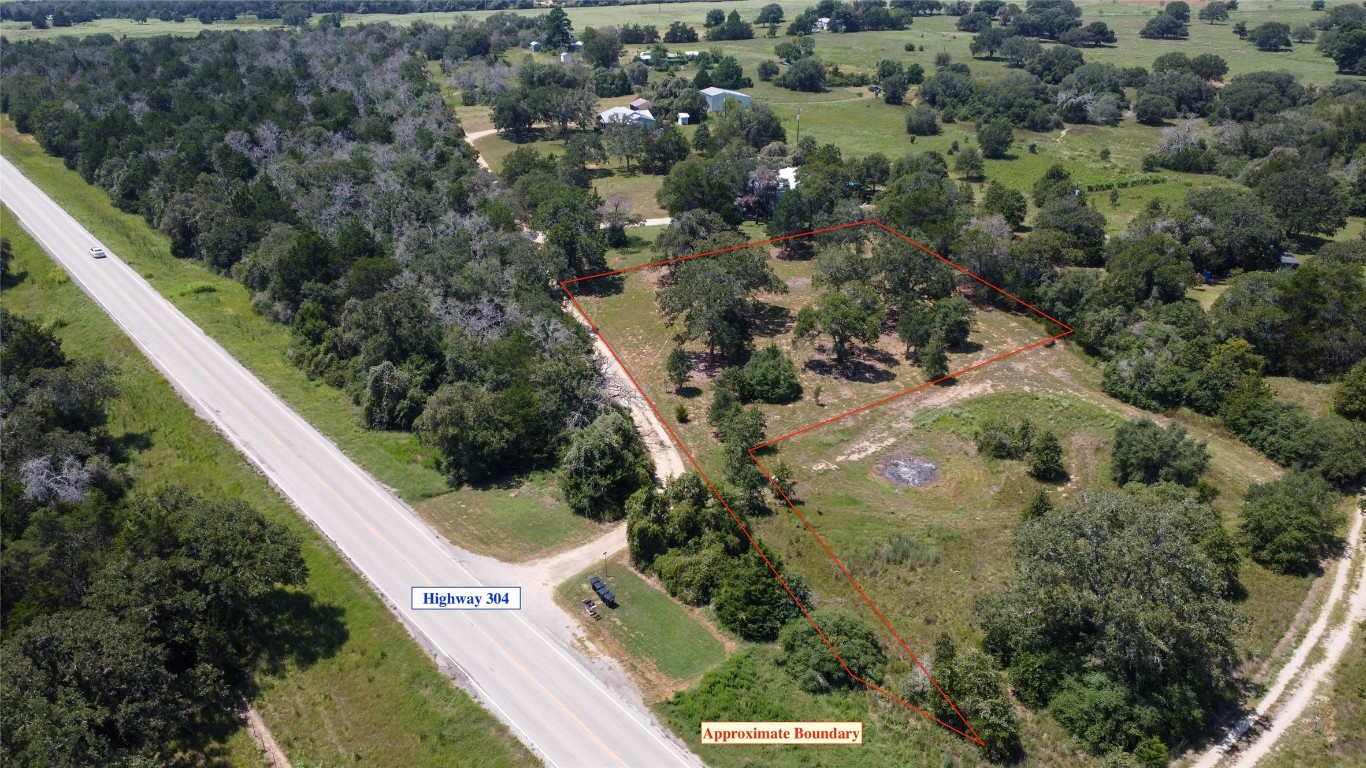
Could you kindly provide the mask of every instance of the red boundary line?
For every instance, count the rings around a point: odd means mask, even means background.
[[[674,258],[562,281],[560,285],[576,309],[602,342],[716,497],[850,677],[980,746],[985,744],[956,706],[843,564],[792,501],[755,454],[759,450],[921,390],[1073,333],[1073,328],[875,219],[866,220]],[[748,454],[831,559],[967,728],[967,732],[947,723],[852,672],[830,640],[795,594],[673,429],[569,288],[571,284],[728,252],[859,226],[872,224],[929,254],[1063,328],[1063,332],[949,374],[944,377],[883,398],[773,439],[749,449]]]

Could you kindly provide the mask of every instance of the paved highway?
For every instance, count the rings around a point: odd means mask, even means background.
[[[198,413],[226,435],[354,565],[414,633],[457,667],[477,696],[550,766],[647,768],[702,765],[699,760],[666,734],[629,686],[604,678],[572,647],[564,612],[543,600],[541,590],[523,590],[524,608],[521,612],[415,611],[410,608],[411,586],[514,586],[515,568],[463,551],[436,535],[404,504],[369,476],[166,300],[116,254],[96,261],[86,251],[99,242],[6,160],[0,158],[0,198],[85,292],[105,309]]]

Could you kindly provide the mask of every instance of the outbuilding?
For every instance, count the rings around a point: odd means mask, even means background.
[[[749,95],[736,91],[714,87],[699,90],[707,103],[708,111],[713,112],[720,112],[728,100],[736,100],[743,108],[749,108],[752,99]]]

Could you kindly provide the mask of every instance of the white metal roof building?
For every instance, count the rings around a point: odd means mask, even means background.
[[[635,110],[622,106],[616,106],[599,113],[598,118],[601,123],[606,124],[616,122],[622,123],[627,122],[633,122],[640,123],[649,128],[655,128],[656,121],[650,110]]]
[[[714,87],[699,90],[707,103],[708,111],[713,112],[721,111],[726,101],[734,99],[744,108],[748,108],[752,100],[751,96],[740,92]]]

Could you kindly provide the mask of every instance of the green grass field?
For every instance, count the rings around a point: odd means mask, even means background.
[[[777,111],[792,142],[801,134],[837,144],[847,157],[880,152],[894,158],[907,153],[931,150],[946,154],[955,141],[962,147],[975,142],[975,128],[970,122],[945,125],[941,136],[912,138],[903,129],[907,107],[888,106],[862,88],[839,88],[816,94],[792,92],[757,80],[753,72],[760,61],[774,58],[773,47],[784,38],[768,39],[761,28],[755,40],[689,44],[681,47],[709,47],[735,56],[756,83],[748,92]],[[1232,23],[1211,25],[1200,22],[1190,24],[1190,37],[1183,41],[1143,40],[1137,34],[1159,3],[1081,1],[1085,21],[1105,20],[1118,34],[1117,46],[1084,50],[1087,61],[1109,62],[1119,66],[1149,66],[1155,57],[1165,52],[1216,53],[1228,60],[1231,77],[1241,73],[1269,69],[1290,71],[1309,83],[1324,85],[1336,78],[1333,62],[1305,43],[1279,54],[1261,52],[1232,34]],[[1026,192],[1050,165],[1061,162],[1082,185],[1107,185],[1142,176],[1141,160],[1161,138],[1162,127],[1140,126],[1130,115],[1118,127],[1069,126],[1066,134],[1017,131],[1012,159],[986,161],[987,177]],[[847,71],[873,71],[881,59],[918,63],[932,71],[934,55],[943,51],[971,65],[974,73],[989,79],[1011,72],[1002,62],[971,58],[969,34],[955,30],[955,17],[941,16],[918,18],[907,31],[815,35],[817,55]],[[1178,200],[1194,185],[1230,183],[1222,178],[1162,171],[1163,183],[1120,190],[1118,205],[1111,205],[1103,192],[1092,196],[1109,219],[1108,232],[1116,235],[1153,199]],[[1292,8],[1273,0],[1243,2],[1233,21],[1244,21],[1251,27],[1271,19],[1293,25],[1311,22],[1320,15],[1304,5]],[[577,28],[621,22],[620,8],[581,8],[568,10]],[[661,19],[680,19],[700,27],[707,3],[661,5]],[[632,192],[632,202],[651,201],[659,180],[647,176],[640,185],[655,181],[653,188]],[[751,18],[759,3],[743,2],[725,5]],[[651,6],[642,6],[631,18],[650,24]],[[782,3],[790,18],[811,3]],[[926,50],[909,53],[902,49],[908,41]],[[497,157],[509,150],[491,145],[491,152]],[[696,70],[685,66],[679,73],[690,78]],[[645,46],[627,46],[627,58]],[[1112,153],[1108,161],[1099,159],[1105,149]]]
[[[577,616],[593,643],[619,647],[627,655],[626,664],[649,691],[658,687],[671,690],[686,682],[693,681],[726,658],[726,648],[688,609],[645,581],[627,565],[612,560],[604,567],[600,564],[592,566],[560,585],[556,591],[557,602],[567,611]],[[601,576],[618,597],[618,607],[614,609],[602,605],[587,581],[594,575]],[[595,621],[585,614],[581,601],[586,598],[595,599],[601,619]],[[666,680],[656,679],[662,674]]]
[[[1287,3],[1283,0],[1244,0],[1227,23],[1210,25],[1193,19],[1187,41],[1157,41],[1138,38],[1138,31],[1161,7],[1159,0],[1078,0],[1086,22],[1104,21],[1118,34],[1117,46],[1088,53],[1088,58],[1122,65],[1149,64],[1154,56],[1172,50],[1215,52],[1229,60],[1232,74],[1259,69],[1285,68],[1317,83],[1332,80],[1332,64],[1314,50],[1313,44],[1296,44],[1291,51],[1276,54],[1262,53],[1232,34],[1232,24],[1243,20],[1250,28],[1267,21],[1279,21],[1294,26],[1312,21],[1322,14],[1310,10],[1308,2]],[[735,2],[640,3],[628,5],[566,9],[576,29],[633,23],[656,25],[661,31],[677,20],[701,29],[707,11],[715,7],[736,11],[745,19],[752,20],[766,0],[742,0]],[[26,22],[0,22],[0,31],[13,40],[106,33],[119,37],[147,37],[165,34],[193,36],[204,30],[277,29],[283,26],[279,20],[262,21],[245,15],[236,21],[222,21],[206,26],[193,19],[180,23],[151,20],[144,24],[122,19],[107,19],[71,27],[35,30]],[[916,18],[907,31],[820,36],[818,46],[831,38],[848,38],[848,44],[830,43],[832,50],[844,44],[875,65],[877,47],[862,42],[870,35],[893,35],[902,43],[910,41],[925,45],[927,56],[944,49],[966,60],[970,34],[955,30],[956,17],[939,16]],[[411,24],[419,21],[449,26],[463,18],[479,20],[495,13],[490,11],[351,15],[344,18],[343,25],[378,23]],[[809,0],[779,0],[789,21],[804,9],[815,4]],[[757,39],[748,43],[762,46],[766,29],[757,27]],[[547,11],[538,9],[510,13],[537,16]],[[779,27],[780,36],[786,29],[785,23]],[[693,47],[710,44],[703,41]]]
[[[1222,177],[1171,172],[1144,174],[1141,160],[1161,138],[1162,127],[1142,126],[1131,115],[1114,128],[1073,124],[1064,132],[1036,133],[1018,130],[1010,159],[986,161],[986,177],[1025,192],[1053,164],[1063,164],[1082,185],[1109,185],[1144,176],[1161,176],[1163,182],[1120,190],[1117,204],[1110,203],[1105,192],[1092,193],[1097,206],[1108,218],[1108,233],[1117,234],[1153,200],[1180,200],[1193,186],[1232,183]],[[758,80],[754,71],[760,61],[774,58],[773,47],[784,38],[770,39],[759,29],[754,40],[688,44],[674,48],[707,46],[735,56],[756,83],[746,91],[776,111],[793,143],[801,134],[837,144],[847,157],[880,152],[894,158],[908,153],[932,150],[947,155],[955,142],[962,148],[975,143],[975,125],[968,123],[945,124],[939,136],[911,138],[903,127],[908,106],[887,106],[863,88],[834,88],[819,94],[792,92]],[[1230,64],[1229,78],[1241,73],[1269,69],[1291,71],[1307,83],[1325,85],[1337,77],[1332,61],[1303,43],[1284,53],[1264,53],[1232,34],[1232,22],[1212,25],[1197,21],[1190,25],[1190,38],[1182,41],[1144,40],[1137,33],[1161,4],[1154,2],[1108,2],[1081,0],[1085,21],[1103,20],[1117,32],[1116,46],[1084,50],[1086,60],[1149,68],[1153,59],[1164,52],[1218,53]],[[907,31],[815,35],[817,55],[847,71],[872,72],[881,59],[918,63],[932,71],[934,55],[943,51],[971,65],[974,73],[990,80],[1010,72],[1003,62],[971,58],[970,35],[956,30],[954,17],[940,16],[917,18]],[[664,215],[653,199],[662,177],[625,176],[613,168],[613,174],[594,183],[604,197],[616,192],[624,193],[642,216]],[[1278,0],[1254,0],[1242,4],[1233,21],[1245,21],[1250,27],[1273,20],[1295,25],[1311,22],[1320,15],[1304,6],[1289,8]],[[708,3],[682,3],[657,6],[643,5],[630,9],[632,21],[664,25],[677,18],[700,28]],[[576,28],[621,23],[621,7],[568,9]],[[518,145],[494,135],[477,144],[496,170],[504,156]],[[491,128],[486,107],[458,107],[457,112],[473,124]],[[751,19],[762,3],[748,1],[725,4]],[[782,2],[789,19],[811,3]],[[1339,237],[1353,237],[1363,224],[1355,216]],[[1209,305],[1221,291],[1216,287],[1197,294],[1203,305]],[[527,143],[545,151],[555,151],[558,141],[534,140]],[[603,100],[602,108],[628,101],[631,97]],[[624,59],[632,57],[646,46],[628,46]],[[692,78],[696,68],[684,66],[677,74]],[[923,46],[925,51],[905,52],[905,43]],[[525,54],[520,51],[507,55],[511,62]],[[449,23],[446,17],[437,15],[436,23]],[[488,13],[474,12],[468,15],[478,19]],[[666,76],[655,71],[653,81]]]
[[[1086,50],[1087,61],[1111,62],[1119,66],[1148,66],[1157,55],[1172,51],[1221,54],[1230,64],[1230,75],[1266,69],[1286,69],[1308,82],[1325,85],[1335,77],[1332,61],[1315,51],[1313,43],[1297,44],[1288,52],[1264,53],[1232,34],[1233,22],[1244,21],[1250,28],[1271,20],[1293,26],[1312,22],[1323,14],[1310,10],[1308,2],[1287,3],[1283,0],[1245,0],[1226,23],[1211,25],[1192,19],[1189,39],[1176,41],[1146,40],[1137,36],[1140,29],[1161,7],[1159,0],[1079,0],[1084,22],[1105,21],[1118,35],[1116,46]],[[916,18],[906,31],[817,35],[817,54],[848,69],[872,69],[880,58],[922,60],[926,65],[941,50],[964,62],[970,58],[968,46],[972,35],[955,29],[956,17],[941,15]],[[715,6],[734,11],[751,21],[766,0],[742,0],[738,2],[639,3],[634,5],[572,8],[566,9],[576,29],[631,23],[654,24],[662,30],[675,20],[701,28],[706,12]],[[206,26],[193,19],[180,23],[149,20],[145,25],[122,19],[108,19],[66,28],[32,29],[28,22],[0,22],[0,32],[12,40],[106,33],[119,37],[148,37],[166,34],[193,36],[204,30],[253,30],[281,28],[280,20],[260,21],[248,15],[234,21],[222,21]],[[350,15],[343,20],[344,25],[375,23],[451,25],[462,19],[479,20],[493,14],[492,10],[463,12]],[[773,40],[765,37],[766,30],[760,26],[753,41],[686,44],[694,48],[715,46],[737,55],[748,71],[762,58],[772,58]],[[788,21],[813,3],[808,0],[781,0]],[[1003,63],[981,61],[973,65],[975,73],[1003,73]],[[925,48],[924,53],[908,54],[901,49],[909,41]],[[545,14],[545,9],[510,12],[535,16]],[[806,101],[805,95],[791,94],[786,101]],[[780,39],[787,26],[779,26]]]
[[[258,315],[251,307],[249,290],[233,279],[214,273],[199,262],[172,257],[166,237],[148,226],[142,218],[116,210],[103,191],[87,183],[56,158],[48,157],[30,137],[16,133],[8,117],[0,118],[0,152],[154,286],[161,293],[371,474],[412,504],[452,493],[444,478],[427,464],[426,450],[413,433],[368,431],[357,422],[355,406],[347,394],[318,380],[311,380],[286,357],[292,341],[290,329]],[[469,525],[444,530],[454,543],[477,552],[518,551],[532,557],[563,547],[566,542],[548,540],[545,530],[564,531],[573,543],[586,539],[593,525],[576,519],[556,494],[546,496],[543,508],[548,529],[530,525],[513,527],[499,521],[504,513],[524,520],[504,492],[491,491],[483,495],[465,488],[462,500],[477,499],[489,515],[468,518]],[[487,532],[471,524],[479,519],[497,523]],[[441,518],[430,518],[440,527]]]
[[[524,478],[478,489],[467,487],[420,502],[416,508],[422,516],[451,541],[479,540],[481,552],[508,562],[524,561],[585,542],[605,532],[607,527],[572,513],[563,502],[553,473],[535,473]]]
[[[911,138],[903,127],[908,106],[888,106],[862,88],[835,88],[816,94],[789,91],[755,79],[748,92],[777,111],[792,143],[802,134],[837,144],[847,157],[880,152],[893,158],[930,149],[946,155],[955,142],[962,148],[975,142],[975,126],[970,123],[946,124],[939,136]],[[1018,131],[1010,159],[986,161],[987,177],[1026,192],[1048,167],[1059,162],[1083,185],[1108,185],[1143,176],[1141,160],[1160,139],[1163,128],[1139,125],[1131,115],[1115,128],[1075,125],[1063,132],[1037,133]],[[1280,54],[1261,53],[1232,34],[1230,24],[1191,24],[1191,37],[1184,41],[1143,40],[1136,33],[1155,11],[1155,4],[1082,2],[1086,21],[1103,20],[1118,32],[1117,46],[1084,50],[1087,60],[1146,67],[1162,52],[1219,53],[1230,63],[1230,75],[1264,69],[1287,69],[1308,83],[1325,84],[1335,78],[1333,63],[1305,44]],[[970,35],[956,30],[953,16],[919,17],[908,31],[816,35],[817,55],[847,71],[872,71],[881,59],[916,62],[931,70],[936,53],[947,52],[988,80],[1010,72],[1003,62],[970,58]],[[1103,192],[1093,194],[1099,208],[1108,216],[1110,234],[1119,233],[1152,199],[1179,200],[1195,185],[1231,183],[1218,177],[1162,171],[1163,183],[1120,190],[1118,204],[1111,205]],[[594,184],[603,196],[622,191],[643,216],[660,215],[653,198],[662,178],[649,176],[627,177],[615,172]],[[773,47],[784,38],[770,39],[761,35],[753,40],[689,44],[713,48],[736,57],[752,78],[758,62],[774,58]],[[1248,2],[1234,15],[1251,26],[1273,19],[1292,24],[1307,23],[1319,14],[1306,9],[1287,10],[1278,2]],[[568,10],[578,28],[620,22],[620,8],[580,8]],[[662,18],[679,19],[699,25],[707,3],[662,5]],[[497,171],[502,158],[518,145],[494,135],[477,144]],[[486,107],[458,107],[457,112],[489,128]],[[533,139],[528,145],[552,152],[559,142]],[[631,16],[649,24],[652,6],[643,6]],[[808,3],[782,3],[790,17]],[[629,97],[603,100],[602,108],[629,101]],[[726,4],[752,15],[748,2]],[[926,50],[909,53],[902,49],[907,41]],[[678,74],[691,78],[696,69],[685,66]],[[627,59],[645,46],[627,46]],[[507,56],[514,61],[524,54],[518,51]],[[1100,159],[1103,149],[1111,152],[1108,160]]]
[[[205,495],[244,500],[301,536],[309,577],[305,586],[279,599],[277,664],[256,674],[254,703],[296,766],[350,763],[440,766],[463,764],[470,754],[482,755],[486,766],[532,765],[535,761],[505,727],[446,679],[357,574],[212,427],[200,420],[116,326],[21,229],[8,209],[3,209],[0,230],[14,244],[14,272],[27,276],[22,284],[3,292],[3,306],[55,330],[70,356],[99,358],[117,366],[119,395],[110,405],[108,427],[114,438],[139,446],[131,455],[138,488],[146,490],[167,483],[183,484]],[[209,754],[239,767],[265,764],[243,729],[208,749]]]

